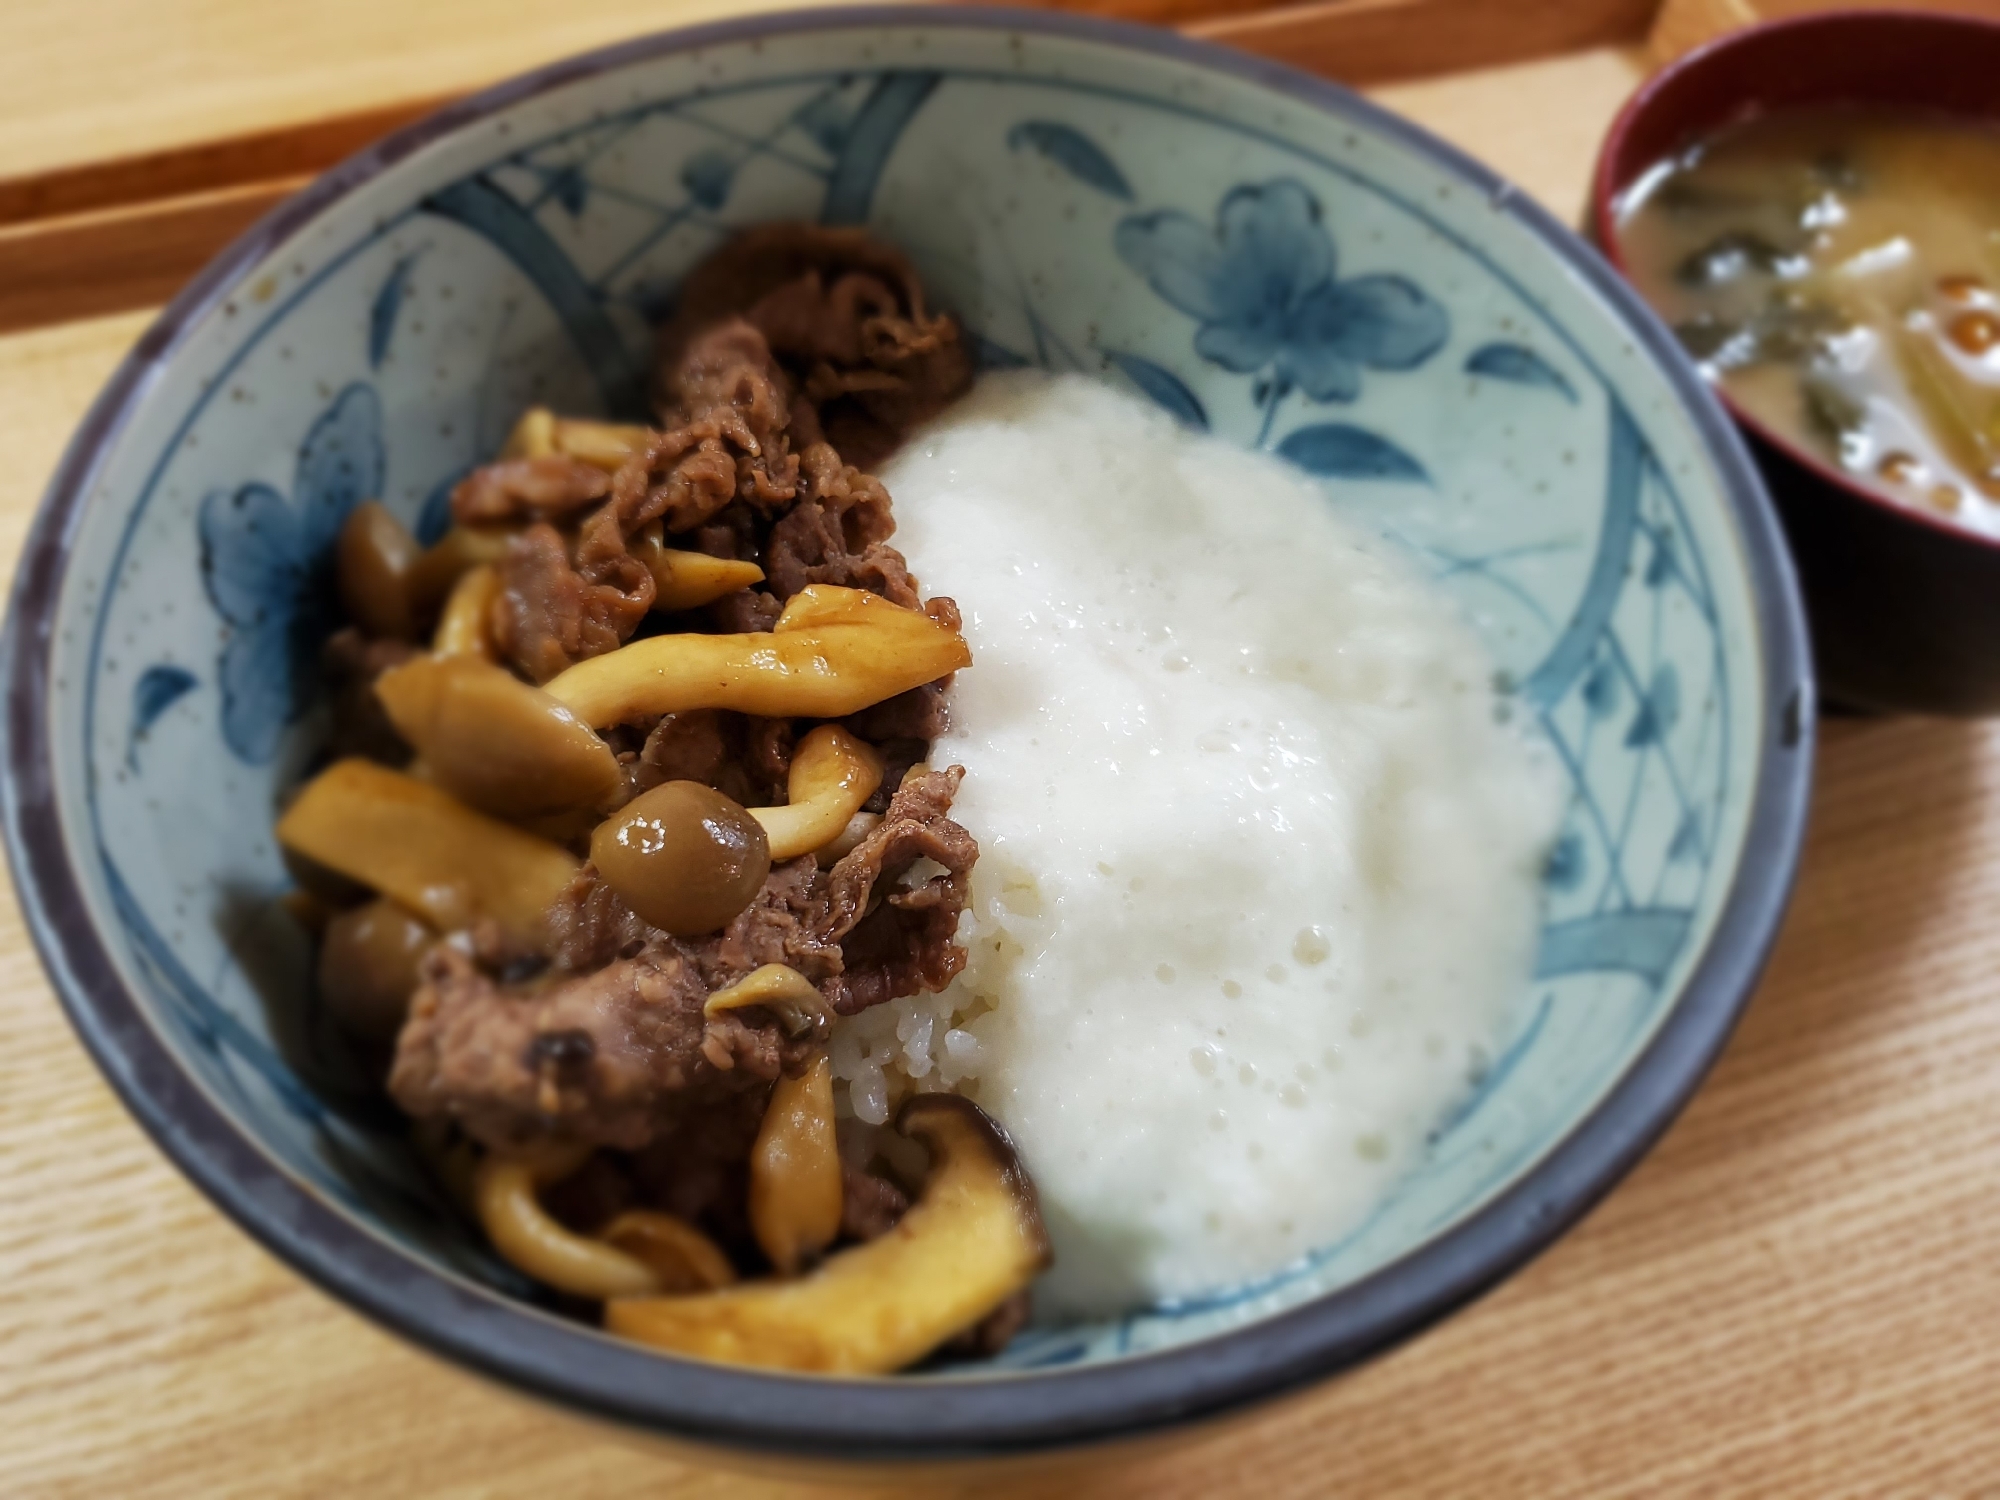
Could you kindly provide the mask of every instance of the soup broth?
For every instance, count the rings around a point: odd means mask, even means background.
[[[1823,456],[1880,493],[1991,535],[2000,535],[2000,131],[1960,120],[1879,109],[1831,108],[1774,113],[1733,126],[1648,172],[1619,204],[1619,236],[1631,276],[1701,366],[1745,410],[1781,436]]]

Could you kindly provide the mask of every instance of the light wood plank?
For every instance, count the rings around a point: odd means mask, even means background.
[[[49,168],[9,178],[0,169],[0,333],[157,304],[169,296],[232,238],[317,171],[374,139],[421,116],[443,100],[426,95],[298,123],[270,123],[247,133]],[[1316,0],[1309,4],[1260,11],[1266,0],[1051,0],[1051,7],[1167,17],[1200,12],[1199,34],[1310,67],[1353,84],[1434,72],[1483,57],[1491,61],[1560,53],[1610,38],[1638,42],[1656,0],[1530,0],[1498,10],[1486,0]],[[1395,102],[1420,118],[1433,111],[1447,118],[1492,119],[1495,91],[1535,86],[1541,66],[1562,69],[1572,58],[1563,54],[1518,70],[1488,68],[1477,86],[1415,87]],[[1595,86],[1564,119],[1595,119],[1607,88],[1622,91],[1628,71],[1622,58],[1564,77]],[[1535,172],[1567,172],[1574,152],[1538,127],[1531,147],[1515,154]],[[1540,125],[1548,116],[1531,112],[1512,118]]]
[[[832,0],[346,0],[340,4],[269,4],[267,0],[17,0],[7,8],[6,46],[0,49],[0,181],[151,153],[465,92],[550,60],[640,34],[742,13],[838,3]],[[1321,0],[1297,12],[1350,12],[1350,60],[1331,59],[1342,76],[1377,78],[1584,46],[1642,31],[1656,0]],[[1275,0],[1042,0],[1058,6],[1138,19],[1179,22],[1261,9]],[[1363,62],[1372,55],[1394,65],[1372,71]]]
[[[1741,26],[1823,11],[1849,9],[1889,9],[1943,11],[1990,19],[2000,19],[2000,0],[1663,0],[1650,33],[1650,47],[1655,60],[1663,63]]]
[[[1353,83],[1374,83],[1552,55],[1642,38],[1658,0],[1525,0],[1499,9],[1481,0],[1320,0],[1287,6],[1276,0],[1027,0],[1033,7],[1184,24],[1192,33],[1275,56]],[[0,151],[0,226],[79,214],[309,175],[491,78],[471,73],[439,80],[458,86],[294,118],[280,113],[249,127],[179,142],[154,138],[135,148],[17,167]],[[73,56],[40,58],[60,72],[77,73],[99,61],[96,51],[79,46]],[[28,80],[7,78],[7,58],[0,54],[0,81],[26,91]],[[756,1],[727,0],[736,11],[756,10]],[[0,122],[7,118],[0,92]]]
[[[644,33],[745,13],[831,4],[837,0],[373,0],[272,5],[265,0],[73,0],[32,4],[19,0],[7,7],[6,47],[0,50],[0,180],[323,120],[363,110],[465,92],[547,61]]]
[[[1660,0],[1389,0],[1310,0],[1276,9],[1186,21],[1188,33],[1346,81],[1374,83],[1506,64],[1643,38]]]
[[[1603,48],[1504,67],[1398,84],[1370,91],[1370,97],[1430,130],[1480,160],[1538,200],[1568,225],[1582,223],[1589,180],[1606,127],[1648,68],[1644,47],[1637,44]]]
[[[163,304],[228,243],[308,180],[293,179],[235,187],[173,199],[169,204],[126,207],[15,226],[0,225],[0,332],[43,326]]]

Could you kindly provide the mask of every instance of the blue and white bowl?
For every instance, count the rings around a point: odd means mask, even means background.
[[[1348,1365],[1423,1327],[1525,1262],[1607,1190],[1665,1127],[1722,1045],[1767,952],[1791,884],[1807,799],[1814,710],[1797,598],[1762,495],[1728,422],[1657,324],[1575,237],[1474,163],[1330,84],[1166,34],[1037,12],[888,9],[772,17],[647,39],[544,70],[446,111],[340,166],[245,236],[174,302],[102,394],[51,487],[17,582],[5,651],[8,848],[38,944],[79,1032],[129,1106],[190,1176],[267,1246],[342,1299],[436,1351],[589,1412],[706,1443],[824,1456],[933,1457],[1018,1451],[1131,1434],[1223,1411]],[[991,1367],[894,1380],[806,1381],[662,1358],[553,1315],[437,1201],[393,1114],[322,1045],[307,1002],[307,952],[272,903],[287,884],[270,833],[275,799],[315,746],[311,662],[329,623],[328,546],[351,506],[378,495],[426,536],[441,529],[453,480],[494,451],[524,404],[620,414],[637,401],[649,332],[685,271],[736,228],[786,216],[866,225],[911,253],[938,300],[964,318],[986,363],[1086,370],[1142,391],[1184,422],[1284,454],[1325,479],[1329,501],[1401,541],[1471,616],[1573,779],[1565,825],[1547,866],[1547,928],[1513,1041],[1395,1196],[1355,1234],[1264,1283],[1094,1326],[1032,1329]]]

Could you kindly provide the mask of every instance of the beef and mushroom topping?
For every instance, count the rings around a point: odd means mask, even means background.
[[[979,844],[951,814],[963,770],[929,765],[955,672],[971,664],[954,601],[926,597],[895,546],[891,496],[870,470],[970,384],[968,344],[956,320],[931,308],[907,260],[858,231],[781,224],[747,232],[687,276],[674,318],[659,330],[651,424],[623,424],[528,410],[499,455],[455,486],[450,532],[424,549],[380,503],[357,507],[338,542],[338,582],[348,621],[323,653],[335,709],[328,761],[289,801],[276,830],[320,917],[319,984],[329,1013],[371,1048],[394,1048],[385,1086],[427,1140],[446,1133],[480,1153],[465,1194],[498,1252],[557,1292],[605,1302],[608,1328],[684,1353],[792,1368],[891,1371],[945,1348],[986,1351],[1020,1325],[1024,1289],[1049,1258],[1032,1188],[1000,1131],[965,1099],[923,1094],[905,1104],[888,1159],[836,1113],[828,1046],[843,1017],[949,984],[967,961],[956,937]],[[899,1304],[893,1339],[876,1309]]]

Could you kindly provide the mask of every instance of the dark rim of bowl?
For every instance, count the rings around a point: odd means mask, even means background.
[[[1619,111],[1605,137],[1592,178],[1590,216],[1598,248],[1622,277],[1630,274],[1618,228],[1618,199],[1638,174],[1621,170],[1627,137],[1678,80],[1712,64],[1715,58],[1771,38],[1857,30],[1889,24],[1976,32],[1991,42],[2000,43],[2000,21],[1951,12],[1870,8],[1814,12],[1770,21],[1729,32],[1683,55],[1647,79]],[[1710,387],[1736,422],[1759,440],[1824,483],[1914,525],[1987,550],[2000,552],[2000,535],[1989,535],[1879,491],[1763,421],[1717,385]],[[2000,114],[1990,113],[1982,118],[2000,123]],[[1762,107],[1752,100],[1752,114]],[[1840,102],[1830,94],[1824,103]]]
[[[798,1457],[879,1461],[995,1456],[1129,1437],[1208,1417],[1306,1385],[1407,1339],[1501,1281],[1588,1211],[1639,1159],[1680,1111],[1724,1045],[1769,954],[1794,882],[1810,791],[1815,706],[1798,588],[1763,490],[1737,432],[1663,326],[1594,251],[1490,170],[1342,88],[1290,68],[1144,27],[1042,11],[865,7],[757,17],[645,37],[531,72],[437,113],[341,163],[246,232],[183,291],[140,340],[95,403],[62,460],[24,550],[4,638],[7,844],[37,947],[76,1029],[107,1078],[158,1144],[211,1199],[278,1257],[350,1305],[429,1350],[562,1405],[683,1441]],[[1660,364],[1691,417],[1724,484],[1755,592],[1764,725],[1744,851],[1712,934],[1671,1013],[1595,1109],[1515,1183],[1430,1242],[1355,1283],[1264,1321],[1181,1347],[1081,1368],[943,1380],[824,1380],[682,1361],[619,1342],[428,1268],[304,1188],[220,1112],[170,1054],[120,980],[85,904],[53,802],[48,671],[52,626],[66,567],[103,456],[189,331],[273,248],[354,187],[451,131],[544,91],[659,55],[789,33],[856,28],[1024,31],[1141,52],[1242,79],[1374,130],[1450,170],[1535,234]]]

